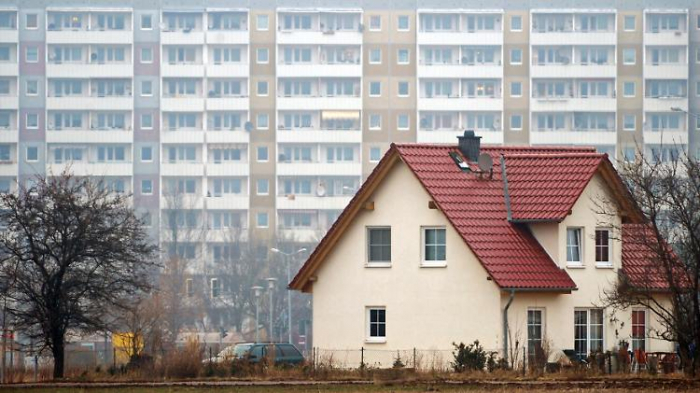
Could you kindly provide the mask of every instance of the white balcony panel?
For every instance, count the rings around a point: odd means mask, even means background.
[[[122,130],[46,130],[46,139],[47,143],[104,143],[125,144],[129,144],[133,142],[133,132]]]
[[[589,146],[594,145],[615,145],[617,141],[617,136],[616,132],[610,131],[547,131],[544,132],[530,131],[530,143],[534,145],[559,145],[566,144],[585,145]]]
[[[188,45],[195,44],[199,45],[205,43],[205,35],[203,31],[191,31],[187,32],[181,31],[162,31],[160,35],[161,43],[163,45]]]
[[[687,112],[689,107],[687,98],[644,98],[644,112],[669,112],[673,110],[670,108],[679,108],[682,110]]]
[[[232,196],[214,197],[206,197],[206,205],[207,209],[216,210],[245,210],[249,209],[249,196],[245,195],[230,195]]]
[[[97,110],[122,111],[132,111],[134,106],[132,96],[120,97],[99,97],[67,96],[65,97],[46,97],[46,104],[48,110]]]
[[[206,103],[206,109],[216,111],[247,111],[249,108],[249,97],[222,97],[220,98],[207,98]]]
[[[654,144],[658,145],[662,144],[667,146],[680,145],[687,145],[689,139],[688,132],[680,130],[665,130],[663,131],[644,131],[643,136],[645,144]]]
[[[0,108],[4,110],[17,110],[19,107],[19,100],[18,96],[0,96]]]
[[[161,143],[176,143],[199,144],[204,143],[204,132],[199,130],[188,131],[186,130],[178,130],[176,131],[163,131],[161,134]]]
[[[687,64],[659,65],[650,65],[648,64],[644,66],[643,72],[646,79],[688,79],[689,73],[689,68]]]
[[[220,130],[222,131],[206,131],[206,142],[210,144],[215,143],[249,143],[250,138],[250,134],[244,130],[228,131]]]
[[[165,195],[161,196],[160,207],[162,209],[185,209],[200,210],[204,208],[204,197],[198,194],[182,194],[178,195]]]
[[[466,110],[473,111],[503,111],[503,99],[499,98],[461,98],[420,98],[418,101],[418,110],[433,111],[462,111]]]
[[[18,30],[10,30],[0,29],[0,42],[5,43],[10,43],[15,44],[19,41],[19,37]]]
[[[161,77],[179,77],[183,78],[187,77],[196,78],[202,78],[205,74],[204,69],[205,69],[204,65],[200,64],[170,64],[166,62],[161,64]]]
[[[419,65],[418,67],[417,74],[419,78],[480,78],[499,79],[503,77],[503,67],[499,65],[468,65],[452,64],[441,65],[437,64],[435,65]]]
[[[277,130],[277,142],[280,143],[362,143],[362,132],[359,130]]]
[[[18,166],[16,162],[6,161],[0,161],[0,176],[6,177],[10,176],[15,177],[18,175]]]
[[[248,77],[250,73],[250,68],[249,64],[245,63],[239,64],[210,64],[206,66],[206,73],[209,78],[241,78]]]
[[[316,243],[320,241],[324,235],[325,235],[326,231],[318,228],[281,228],[277,229],[277,233],[278,239],[284,239],[284,241],[290,241],[304,243]]]
[[[462,136],[464,132],[463,130],[455,130],[451,131],[417,131],[417,142],[422,143],[443,143],[454,144],[458,136]],[[482,137],[481,142],[483,144],[503,144],[504,139],[502,131],[475,131],[475,134]]]
[[[361,64],[278,64],[277,69],[277,76],[280,77],[361,77],[362,75],[363,69]]]
[[[228,176],[242,177],[246,177],[250,175],[250,164],[243,162],[237,162],[233,163],[208,163],[206,167],[206,172],[207,176],[225,177]]]
[[[206,242],[227,242],[229,243],[238,241],[242,242],[246,242],[249,236],[248,229],[244,227],[244,228],[211,229],[206,231]],[[236,206],[243,202],[240,201],[235,201],[233,206]],[[214,208],[208,206],[209,210]],[[240,210],[247,209],[248,208],[243,208]],[[215,203],[219,203],[218,201]]]
[[[278,97],[277,102],[277,109],[280,110],[362,110],[362,97],[346,97],[342,96],[340,97]]]
[[[278,31],[277,36],[277,44],[283,45],[286,44],[298,44],[329,45],[361,45],[363,41],[363,36],[361,32],[357,31],[331,31],[327,32],[315,31]]]
[[[278,196],[276,200],[276,209],[281,210],[287,209],[290,210],[343,210],[351,200],[352,196],[326,196],[322,197],[314,196],[307,196],[292,195],[288,196]]]
[[[644,33],[644,44],[650,46],[688,46],[689,37],[687,33],[681,32],[661,32],[657,33]]]
[[[532,98],[530,102],[530,109],[534,112],[571,112],[575,111],[588,112],[615,112],[617,106],[615,98]]]
[[[205,108],[204,99],[200,97],[163,97],[161,100],[161,110],[165,112],[203,112]]]
[[[530,34],[530,41],[531,45],[551,45],[556,46],[564,44],[569,45],[589,45],[593,44],[603,46],[609,46],[616,45],[617,37],[615,32],[558,32],[536,33],[534,32]]]
[[[129,30],[70,30],[52,31],[50,30],[46,32],[46,43],[51,44],[114,44],[127,45],[133,43],[133,32]]]
[[[57,163],[47,163],[47,174],[57,175],[67,171],[76,176],[90,176],[94,177],[115,176],[122,176],[120,177],[132,176],[133,170],[131,163],[92,163],[77,161],[73,162]]]
[[[18,141],[18,130],[14,129],[0,129],[0,143],[17,143]]]
[[[249,30],[244,30],[242,31],[207,31],[205,36],[207,44],[224,45],[246,45],[250,43],[249,36]]]
[[[617,69],[616,65],[532,65],[530,69],[532,78],[615,78],[616,76]]]
[[[182,162],[171,163],[169,162],[165,162],[161,164],[161,176],[173,176],[196,177],[200,177],[204,175],[204,164],[200,163]]]
[[[19,64],[17,63],[7,63],[4,62],[0,63],[0,76],[18,76],[19,74]]]
[[[487,32],[481,31],[477,33],[457,32],[419,32],[417,36],[417,43],[420,45],[455,45],[459,46],[464,45],[503,45],[503,31],[491,32]]]
[[[56,64],[50,63],[46,65],[47,78],[75,78],[77,74],[82,78],[132,78],[134,74],[133,65],[130,63],[104,64],[84,64],[80,63],[74,64],[68,63]]]
[[[362,167],[361,163],[317,163],[278,163],[277,168],[277,175],[280,176],[360,176],[362,173]]]

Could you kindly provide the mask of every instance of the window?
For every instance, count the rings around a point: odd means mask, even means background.
[[[522,31],[522,17],[520,16],[511,16],[511,26],[510,30],[516,32]]]
[[[189,297],[193,297],[195,292],[194,287],[193,279],[191,278],[187,278],[185,282],[185,286],[186,296]]]
[[[636,116],[627,114],[623,116],[623,129],[627,131],[634,131],[636,128]]]
[[[140,26],[141,30],[152,30],[153,28],[153,20],[152,15],[148,14],[142,14],[140,18]]]
[[[543,309],[529,309],[527,312],[527,334],[528,356],[529,361],[532,365],[533,360],[535,360],[536,353],[542,348],[543,330]]]
[[[400,130],[408,130],[409,128],[409,115],[405,113],[403,113],[397,115],[397,129]]]
[[[427,227],[423,229],[422,237],[423,243],[423,259],[422,264],[429,266],[433,265],[438,266],[444,266],[446,263],[446,229],[443,227],[435,228]]]
[[[633,162],[635,159],[635,148],[627,147],[624,149],[623,155],[624,153],[624,160],[627,162]]]
[[[696,54],[695,58],[696,56],[696,63],[700,64],[700,49],[696,49],[695,54]]]
[[[381,157],[381,149],[378,147],[371,147],[370,150],[370,156],[369,158],[370,162],[376,162],[380,161]]]
[[[10,161],[11,154],[10,151],[10,145],[0,145],[0,162],[6,162]]]
[[[153,129],[153,115],[149,113],[145,114],[141,114],[141,129],[143,129],[148,130]]]
[[[629,31],[627,32],[634,31],[636,28],[636,17],[633,15],[626,15],[624,18],[624,31]]]
[[[269,181],[266,179],[258,179],[256,183],[256,194],[259,195],[269,195]]]
[[[513,131],[518,131],[522,130],[522,115],[511,115],[510,120],[510,129]]]
[[[381,16],[377,15],[373,15],[371,16],[370,17],[369,30],[372,31],[381,31]]]
[[[584,310],[574,310],[574,318],[575,340],[574,344],[576,355],[581,359],[587,358],[589,354],[603,350],[604,339],[603,338],[604,331],[603,322],[603,309],[586,309]]]
[[[38,54],[38,47],[34,46],[29,46],[25,48],[25,59],[27,63],[37,63],[39,55]]]
[[[268,148],[265,146],[260,146],[258,147],[257,148],[257,161],[260,162],[267,162],[269,158],[268,155]]]
[[[29,162],[34,162],[38,161],[38,147],[34,146],[28,146],[26,149],[26,161]]]
[[[370,97],[379,97],[381,94],[381,82],[377,81],[373,81],[371,82],[370,83],[370,91],[369,93]]]
[[[256,18],[256,29],[259,31],[265,31],[269,30],[269,16],[265,14],[258,14]]]
[[[696,29],[700,30],[700,15],[697,15],[696,24]]]
[[[258,212],[256,216],[256,224],[258,228],[267,228],[269,224],[268,221],[268,213],[264,212]]]
[[[646,310],[639,309],[637,310],[632,310],[632,350],[634,351],[639,350],[646,351]]]
[[[697,81],[696,84],[695,89],[696,87],[696,96],[699,97],[700,97],[700,81]]]
[[[27,80],[26,83],[26,95],[29,96],[34,96],[38,95],[38,81],[36,80]]]
[[[152,81],[148,80],[143,80],[145,81],[141,81],[141,96],[151,96],[153,95],[152,86]]]
[[[399,16],[398,17],[398,21],[397,25],[398,31],[408,31],[410,27],[409,18],[407,15],[401,15]]]
[[[380,114],[370,114],[369,117],[369,129],[372,130],[379,130],[381,129],[381,125],[382,119]]]
[[[597,265],[612,265],[611,255],[610,234],[610,229],[596,229],[595,234],[595,260]]]
[[[369,50],[369,63],[372,64],[380,64],[381,62],[381,49],[378,48],[374,48]]]
[[[386,308],[372,307],[367,309],[368,330],[367,335],[367,341],[371,341],[384,342],[386,339]]]
[[[150,146],[143,146],[141,149],[141,161],[147,162],[151,162],[153,160],[153,156],[152,147]]]
[[[510,64],[513,65],[521,65],[522,63],[522,50],[520,49],[511,49],[510,54]]]
[[[267,48],[258,48],[256,52],[256,60],[258,64],[267,64],[269,61],[269,52]]]
[[[153,61],[153,53],[152,48],[148,47],[149,48],[141,48],[141,50],[140,59],[141,63],[152,63]]]
[[[398,96],[401,97],[407,97],[409,94],[409,83],[406,81],[399,81],[398,84]]]
[[[368,228],[367,234],[368,240],[368,265],[389,265],[391,262],[391,228],[387,227],[378,227],[376,228]]]
[[[521,97],[522,95],[522,83],[520,82],[511,82],[510,89],[511,97]]]
[[[221,292],[221,284],[218,278],[212,278],[210,281],[211,298],[217,298],[220,296]]]
[[[624,82],[623,85],[623,93],[624,97],[634,97],[635,95],[636,86],[635,82]]]
[[[260,96],[268,96],[268,82],[266,81],[258,81],[257,84],[257,95]]]
[[[151,195],[153,192],[153,187],[152,180],[149,179],[145,179],[141,181],[141,194],[144,195]]]
[[[269,127],[269,118],[268,114],[264,113],[262,113],[257,115],[257,120],[256,125],[257,129],[262,130],[267,130]]]
[[[25,15],[25,28],[28,29],[37,29],[38,27],[38,14],[34,13],[29,13]]]
[[[581,228],[567,228],[567,263],[572,264],[582,264],[581,251]]]
[[[38,114],[36,113],[27,113],[26,116],[26,128],[29,129],[37,129],[38,127]]]
[[[634,65],[636,62],[636,52],[634,48],[624,48],[623,51],[623,64],[626,65]]]
[[[410,64],[409,63],[409,50],[407,49],[399,49],[397,52],[397,64],[402,65]]]

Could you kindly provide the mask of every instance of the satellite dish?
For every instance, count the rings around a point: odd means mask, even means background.
[[[484,172],[488,172],[492,169],[493,165],[493,161],[491,157],[488,153],[481,153],[478,157],[477,163],[480,170]]]
[[[254,131],[253,130],[253,126],[252,122],[248,121],[244,124],[244,129],[248,132]]]
[[[322,197],[325,196],[326,192],[325,186],[324,183],[320,183],[317,188],[316,193],[318,197]]]

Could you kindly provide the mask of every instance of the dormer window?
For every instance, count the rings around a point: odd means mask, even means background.
[[[567,265],[572,266],[581,266],[583,262],[581,249],[582,229],[580,228],[567,228],[567,245],[566,249],[567,255]]]
[[[605,228],[600,228],[595,230],[595,256],[596,266],[603,267],[611,267],[612,265],[611,251],[610,238],[610,230]]]

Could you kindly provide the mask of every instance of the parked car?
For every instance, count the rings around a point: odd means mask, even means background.
[[[215,357],[210,361],[216,363],[237,359],[248,359],[251,363],[256,363],[260,362],[262,358],[266,357],[270,348],[274,346],[275,353],[274,360],[275,364],[292,365],[303,363],[304,358],[300,351],[292,344],[282,343],[239,343],[224,349]],[[205,359],[206,363],[210,359]]]

